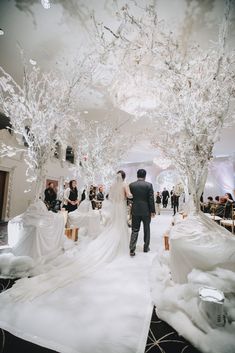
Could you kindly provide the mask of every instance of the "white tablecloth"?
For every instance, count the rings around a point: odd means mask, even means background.
[[[62,248],[65,239],[64,232],[64,218],[62,214],[49,212],[43,202],[39,200],[31,205],[29,207],[24,213],[14,218],[8,222],[8,243],[11,248],[14,255],[21,256],[29,256],[35,259],[44,256],[52,254]]]
[[[218,216],[212,215],[208,213],[204,213],[204,215],[213,220],[218,221],[222,220],[222,218]]]

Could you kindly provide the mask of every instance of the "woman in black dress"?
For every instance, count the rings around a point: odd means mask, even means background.
[[[70,192],[69,192],[67,208],[68,212],[71,212],[77,209],[79,203],[78,196],[78,191],[76,185],[77,185],[76,180],[72,180],[69,182],[69,186]]]
[[[233,211],[234,201],[232,196],[231,193],[227,193],[226,192],[225,197],[227,200],[227,201],[225,205],[225,211],[224,218],[229,219],[233,219]]]

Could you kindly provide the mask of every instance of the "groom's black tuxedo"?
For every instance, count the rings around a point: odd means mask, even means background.
[[[133,194],[132,217],[132,231],[130,245],[130,252],[133,253],[135,252],[137,240],[141,222],[142,220],[144,227],[144,251],[148,251],[149,247],[150,239],[150,229],[151,213],[155,213],[154,194],[152,184],[141,179],[136,180],[138,181],[132,183],[129,185],[132,196]]]
[[[140,180],[140,179],[135,182],[134,182],[129,185],[131,193],[133,196],[133,200],[132,213],[133,215],[144,216],[149,216],[152,214],[150,213],[155,213],[155,209],[154,196],[152,184],[144,180]]]

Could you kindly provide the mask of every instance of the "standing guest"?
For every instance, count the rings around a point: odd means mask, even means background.
[[[81,202],[85,200],[86,198],[86,189],[83,189],[81,196]]]
[[[225,196],[226,197],[228,202],[233,203],[234,201],[232,196],[231,193],[226,193]]]
[[[102,203],[104,200],[104,191],[103,186],[101,186],[98,188],[97,199],[97,203],[98,209],[101,209],[102,207]]]
[[[221,197],[219,198],[219,202],[218,206],[215,211],[215,216],[217,216],[223,218],[224,218],[225,214],[225,207],[227,200],[225,197]]]
[[[232,196],[231,193],[227,193],[226,192],[225,197],[227,201],[225,207],[225,212],[224,216],[226,219],[231,218],[232,220],[233,216],[233,207],[234,201]]]
[[[173,186],[171,191],[170,192],[171,206],[172,209],[173,207],[173,198],[174,190],[174,186]]]
[[[169,192],[164,186],[164,190],[162,192],[162,198],[163,208],[166,208],[168,204],[168,200],[170,195],[169,196]]]
[[[200,208],[203,213],[204,211],[204,201],[203,196],[204,192],[203,191],[200,197]]]
[[[53,207],[55,203],[57,198],[57,194],[54,188],[54,186],[53,182],[50,182],[44,192],[44,196],[45,195],[44,201],[48,209],[54,208]]]
[[[143,251],[147,252],[151,249],[149,248],[150,242],[150,227],[151,217],[155,217],[155,208],[153,187],[151,183],[145,181],[146,175],[146,171],[143,169],[139,169],[137,172],[137,181],[132,183],[129,185],[131,194],[133,195],[132,214],[132,230],[130,242],[130,256],[135,256],[136,245],[140,228],[141,222],[143,222],[144,230],[144,244]]]
[[[69,182],[66,182],[65,180],[63,188],[63,193],[62,208],[65,208],[63,209],[67,210],[68,200],[67,194],[68,196],[70,191],[69,186]]]
[[[159,190],[156,195],[156,211],[158,214],[159,216],[160,214],[160,210],[161,198]]]
[[[179,208],[179,195],[177,195],[174,191],[172,196],[173,202],[173,215],[175,215]]]
[[[65,197],[67,201],[67,208],[68,212],[72,212],[72,211],[76,210],[80,202],[80,198],[78,193],[77,184],[76,180],[71,180],[69,183],[69,189],[68,187],[65,193]]]
[[[104,191],[103,186],[101,186],[98,188],[97,199],[97,200],[102,202],[103,200],[104,202]]]
[[[203,197],[204,193],[203,191],[200,197],[200,202],[203,203],[204,202]]]
[[[95,202],[96,196],[96,187],[92,185],[90,186],[89,197],[90,202],[91,201],[93,211],[96,207],[96,200]]]
[[[90,185],[89,194],[89,199],[90,201],[94,198],[93,193],[93,185]]]

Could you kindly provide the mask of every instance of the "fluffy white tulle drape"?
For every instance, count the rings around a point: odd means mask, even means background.
[[[177,330],[178,333],[184,337],[203,353],[235,353],[235,309],[235,239],[233,235],[224,228],[218,225],[203,214],[199,213],[190,213],[186,220],[177,215],[174,220],[174,226],[169,230],[170,246],[170,250],[169,254],[163,253],[158,253],[153,262],[151,270],[152,281],[152,297],[159,317]],[[226,322],[224,327],[211,327],[206,313],[200,310],[199,289],[202,287],[210,287],[215,288],[223,292],[225,296],[224,309],[226,316]]]

